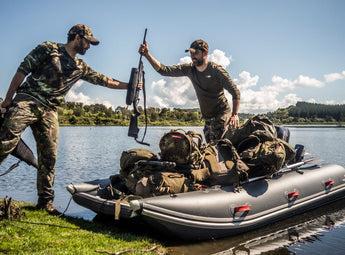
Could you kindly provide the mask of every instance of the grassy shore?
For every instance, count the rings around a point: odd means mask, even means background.
[[[14,203],[26,214],[19,219],[8,219],[0,218],[0,254],[93,254],[168,254],[167,250],[158,242],[142,235],[138,236],[121,230],[112,224],[104,224],[100,222],[92,222],[81,219],[70,217],[55,217],[48,214],[43,210],[39,211],[35,210],[33,205],[15,201]],[[4,203],[1,198],[0,203]]]

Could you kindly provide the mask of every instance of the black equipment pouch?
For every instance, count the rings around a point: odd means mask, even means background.
[[[128,85],[126,99],[126,103],[127,105],[131,105],[134,101],[137,91],[137,87],[135,83],[139,80],[139,69],[137,68],[132,68],[130,78]]]

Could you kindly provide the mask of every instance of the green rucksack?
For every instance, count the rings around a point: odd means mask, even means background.
[[[187,177],[182,173],[177,170],[171,168],[169,169],[165,169],[156,166],[148,165],[137,164],[135,168],[129,173],[125,179],[125,183],[128,189],[134,194],[143,197],[149,197],[169,194],[173,194],[186,192],[194,190],[194,184],[193,180]]]
[[[144,197],[149,197],[163,195],[182,193],[194,190],[194,186],[192,181],[185,177],[184,174],[175,172],[162,172],[154,172],[148,176],[142,178],[137,182],[136,187],[135,194]]]
[[[260,141],[268,141],[272,140],[277,137],[277,132],[275,127],[268,117],[264,115],[255,115],[250,118],[240,127],[234,131],[232,132],[227,132],[225,136],[226,137],[230,140],[235,147],[238,148],[238,145],[245,139],[251,135],[254,135],[260,139]]]
[[[225,138],[217,141],[216,145],[208,145],[205,150],[205,164],[210,170],[210,175],[207,181],[207,185],[234,185],[234,187],[238,187],[241,181],[247,181],[248,177],[247,171],[249,170],[248,166],[243,162],[237,152],[236,148],[232,144],[230,140]]]
[[[255,136],[250,136],[242,142],[239,146],[239,150],[241,158],[247,165],[250,169],[248,173],[250,177],[263,176],[270,176],[283,167],[287,163],[292,160],[295,156],[295,152],[293,148],[288,143],[283,140],[276,138],[270,141],[260,142],[259,138]]]
[[[177,165],[192,165],[196,168],[200,168],[203,159],[202,148],[202,136],[198,133],[194,131],[185,131],[181,129],[176,129],[164,134],[160,141],[159,146],[161,151],[160,154],[162,160],[167,161],[176,162]],[[197,141],[196,143],[195,138]]]
[[[149,150],[142,148],[138,148],[136,149],[132,149],[127,151],[123,151],[120,158],[120,168],[121,168],[120,172],[120,176],[121,178],[125,178],[134,168],[135,167],[135,163],[141,160],[158,160],[158,159],[157,155]]]

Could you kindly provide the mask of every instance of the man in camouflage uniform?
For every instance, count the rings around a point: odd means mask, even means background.
[[[121,82],[105,76],[93,70],[82,60],[77,58],[77,54],[84,55],[91,45],[98,45],[99,41],[94,38],[90,28],[81,24],[74,26],[69,30],[67,44],[49,42],[45,42],[39,45],[28,54],[20,65],[10,84],[6,97],[1,106],[1,111],[6,112],[4,122],[0,130],[0,165],[17,145],[21,135],[28,126],[30,126],[37,144],[38,163],[37,180],[38,200],[37,209],[45,209],[51,213],[58,213],[53,204],[54,194],[53,187],[55,172],[55,166],[57,154],[58,126],[58,122],[57,107],[74,83],[81,79],[91,83],[114,89],[127,89],[127,83]]]
[[[240,93],[236,85],[234,84],[226,70],[219,65],[208,61],[207,56],[209,48],[207,43],[202,40],[195,40],[185,52],[190,52],[192,63],[173,66],[165,66],[153,57],[150,53],[146,42],[140,46],[139,53],[145,56],[157,72],[164,76],[169,76],[173,77],[186,76],[191,80],[197,95],[202,115],[205,121],[204,131],[205,137],[207,142],[215,141],[221,137],[228,128],[237,128],[239,124],[238,112],[240,103]],[[224,89],[228,90],[232,97],[232,113],[224,93]]]

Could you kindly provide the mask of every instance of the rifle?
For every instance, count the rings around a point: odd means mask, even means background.
[[[145,145],[150,146],[150,144],[143,142],[146,134],[147,128],[147,123],[146,100],[145,81],[144,74],[142,58],[142,53],[140,56],[138,68],[132,68],[130,78],[128,85],[126,99],[126,104],[129,105],[133,104],[133,114],[131,115],[129,128],[128,132],[128,136],[134,137],[135,141],[141,144]],[[141,114],[138,109],[138,104],[140,100],[139,95],[139,91],[138,84],[142,79],[143,85],[144,104],[145,122],[145,129],[143,137],[141,141],[137,141],[139,131],[138,124],[138,117]],[[147,32],[147,28],[146,27],[144,35],[143,43],[145,43],[146,36]]]

